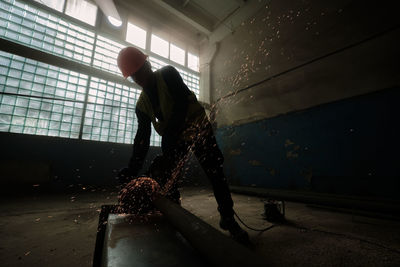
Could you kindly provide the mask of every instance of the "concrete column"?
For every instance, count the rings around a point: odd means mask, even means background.
[[[200,58],[199,56],[200,64],[200,91],[199,100],[204,103],[211,104],[211,95],[210,91],[211,87],[211,68],[210,66],[215,54],[217,51],[218,47],[218,43],[211,44],[211,46],[208,42],[200,52]]]

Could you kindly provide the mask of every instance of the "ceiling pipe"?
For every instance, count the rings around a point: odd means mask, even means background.
[[[114,0],[94,0],[95,2],[106,16],[108,17],[106,18],[110,18],[110,17],[116,20],[122,21],[120,16],[113,1]]]

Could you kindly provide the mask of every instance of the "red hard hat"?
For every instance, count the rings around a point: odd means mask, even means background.
[[[147,55],[146,55],[138,49],[133,47],[128,47],[124,48],[120,51],[118,56],[117,61],[118,66],[124,77],[125,78],[129,77],[130,76],[136,72],[142,67],[145,62],[147,58]]]

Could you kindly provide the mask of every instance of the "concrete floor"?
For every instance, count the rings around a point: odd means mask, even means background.
[[[248,230],[256,252],[264,255],[267,260],[267,266],[400,266],[400,222],[339,213],[315,208],[299,203],[287,202],[286,207],[287,223],[278,225],[263,233]],[[105,190],[99,191],[52,195],[39,194],[35,196],[0,199],[0,266],[91,266],[100,205],[116,203],[116,193]],[[219,216],[216,210],[216,204],[212,192],[206,188],[182,188],[182,206],[218,229]],[[262,219],[263,207],[262,198],[233,194],[236,212],[248,225],[257,228],[264,228],[272,225]]]

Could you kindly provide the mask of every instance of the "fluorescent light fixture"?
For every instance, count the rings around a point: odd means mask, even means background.
[[[122,25],[122,21],[111,16],[106,17],[108,18],[108,20],[112,25],[116,27],[120,27]]]

